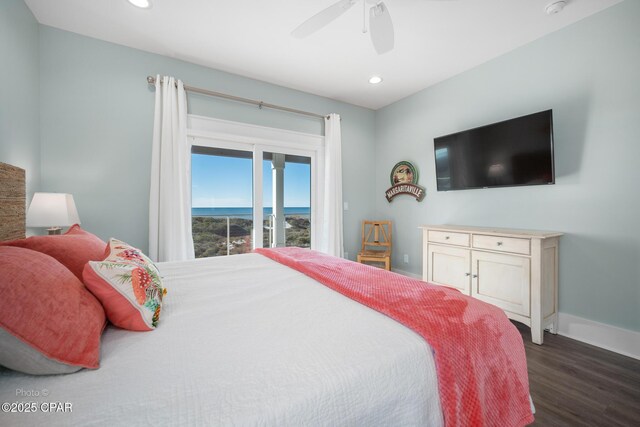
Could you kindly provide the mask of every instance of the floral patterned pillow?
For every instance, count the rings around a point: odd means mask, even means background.
[[[162,301],[166,291],[163,287],[159,272],[153,262],[139,250],[119,240],[110,239],[106,258],[102,261],[91,261],[86,264],[83,273],[84,285],[101,301],[108,319],[115,325],[124,329],[140,331],[146,331],[154,329],[158,323],[162,306]]]
[[[110,255],[119,260],[143,264],[151,264],[155,266],[152,260],[145,255],[138,249],[133,247],[122,241],[113,238],[109,240],[109,246],[106,254],[108,258]]]

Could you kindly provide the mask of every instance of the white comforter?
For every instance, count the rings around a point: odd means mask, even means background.
[[[72,404],[72,413],[0,413],[0,425],[178,425],[343,426],[442,425],[434,361],[430,347],[416,334],[400,324],[329,289],[304,275],[257,254],[176,263],[159,263],[168,292],[158,328],[151,332],[131,332],[109,326],[103,336],[101,366],[99,370],[85,370],[69,375],[41,377],[26,375],[6,370],[0,372],[0,402],[67,402]]]

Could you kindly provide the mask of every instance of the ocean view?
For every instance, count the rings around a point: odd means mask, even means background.
[[[235,218],[252,219],[253,208],[249,207],[227,207],[223,208],[201,207],[192,207],[192,217],[230,217]],[[297,215],[298,216],[310,216],[310,207],[284,207],[285,216]],[[271,207],[265,207],[263,210],[263,216],[265,217],[273,212]]]

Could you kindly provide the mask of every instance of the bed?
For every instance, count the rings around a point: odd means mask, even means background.
[[[157,329],[150,332],[132,332],[108,324],[102,334],[99,369],[84,369],[71,374],[35,376],[0,368],[0,402],[23,403],[22,408],[35,408],[30,413],[0,412],[0,425],[249,425],[282,426],[318,425],[373,426],[410,425],[433,426],[461,424],[454,422],[445,423],[439,390],[436,361],[432,347],[417,333],[387,316],[337,292],[305,274],[257,253],[157,265],[168,293],[164,300],[161,319]],[[500,425],[496,419],[486,425]]]

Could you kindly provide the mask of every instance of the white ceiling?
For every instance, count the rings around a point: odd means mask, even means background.
[[[125,0],[24,0],[39,22],[49,26],[284,86],[373,109],[380,108],[618,3],[623,0],[567,0],[567,7],[557,15],[546,15],[544,8],[551,0],[385,0],[395,26],[395,49],[379,57],[373,49],[368,34],[362,34],[362,5],[358,4],[320,31],[304,39],[296,39],[289,34],[298,25],[336,0],[151,0],[152,8],[145,10],[135,8]],[[383,76],[384,82],[375,86],[368,83],[368,78],[375,74]]]

